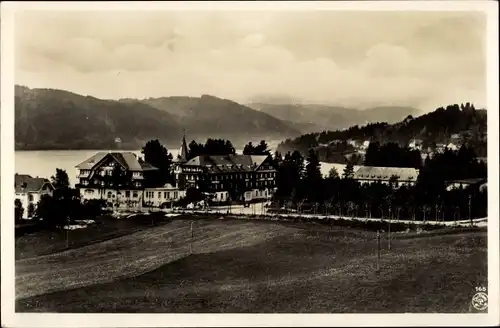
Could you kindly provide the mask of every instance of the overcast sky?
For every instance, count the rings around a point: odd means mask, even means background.
[[[32,87],[57,88],[108,99],[210,94],[243,102],[262,95],[289,95],[307,102],[362,107],[391,104],[415,106],[427,111],[451,103],[471,101],[481,106],[486,105],[486,72],[485,38],[486,17],[479,13],[453,12],[252,12],[45,12],[17,13],[15,22],[16,44],[16,83]]]

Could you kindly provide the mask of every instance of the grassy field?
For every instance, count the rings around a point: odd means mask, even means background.
[[[486,230],[464,232],[402,238],[403,234],[395,234],[391,249],[387,250],[387,241],[383,235],[380,273],[376,272],[377,261],[375,233],[313,224],[198,219],[194,220],[180,219],[147,226],[145,218],[142,224],[120,223],[129,226],[112,232],[101,227],[66,250],[61,235],[54,242],[61,247],[35,247],[40,251],[29,251],[28,241],[42,244],[46,238],[31,236],[15,242],[19,250],[16,262],[16,310],[22,312],[286,312],[312,313],[457,312],[470,312],[469,305],[475,286],[487,285]],[[190,222],[194,222],[193,254],[189,254]]]
[[[46,230],[46,231],[16,236],[15,255],[16,260],[51,254],[88,245],[105,241],[123,236],[159,225],[169,223],[168,219],[156,216],[142,215],[138,215],[127,219],[117,219],[107,216],[97,217],[94,224],[90,224],[86,229],[68,230]]]

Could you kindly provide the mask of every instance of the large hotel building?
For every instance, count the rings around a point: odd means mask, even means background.
[[[121,207],[127,208],[134,207],[156,207],[167,206],[185,196],[187,188],[196,188],[212,197],[213,202],[223,202],[241,199],[246,201],[270,199],[275,189],[276,170],[270,155],[243,155],[239,154],[217,155],[203,155],[188,159],[188,150],[185,137],[183,137],[179,155],[172,166],[175,177],[175,185],[169,184],[156,188],[148,188],[143,182],[149,174],[153,173],[158,169],[131,152],[100,152],[76,166],[78,181],[76,186],[80,191],[81,199],[104,199]],[[113,171],[116,166],[122,169],[127,181],[115,186],[112,177]]]

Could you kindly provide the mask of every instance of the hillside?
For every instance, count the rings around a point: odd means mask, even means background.
[[[301,132],[292,125],[266,113],[257,111],[253,109],[230,100],[215,97],[207,95],[203,95],[200,97],[174,97],[152,98],[141,100],[141,102],[166,112],[177,116],[179,124],[187,128],[189,136],[196,139],[204,138],[206,136],[214,136],[231,139],[235,144],[248,142],[248,140],[259,138],[272,139],[281,139],[286,136],[298,136]]]
[[[178,145],[183,129],[187,129],[190,139],[205,139],[209,137],[227,138],[232,140],[234,145],[244,144],[253,139],[282,139],[299,135],[299,131],[270,115],[256,111],[231,101],[209,96],[198,98],[177,97],[143,100],[128,99],[119,101],[98,99],[90,96],[84,96],[62,90],[48,89],[31,89],[26,87],[16,86],[15,93],[15,150],[88,149],[137,149],[143,146],[146,141],[158,138],[161,142],[171,146]],[[116,138],[121,140],[120,144],[115,143]]]
[[[247,104],[250,107],[283,120],[295,123],[295,127],[299,129],[303,133],[319,132],[325,130],[344,129],[354,125],[363,124],[370,122],[382,121],[390,123],[394,123],[400,121],[409,115],[416,115],[420,113],[420,110],[411,107],[393,106],[388,106],[378,107],[361,110],[358,109],[335,106],[308,104],[290,104],[256,103]]]
[[[304,154],[311,148],[328,145],[334,141],[345,140],[395,142],[401,145],[407,145],[413,139],[422,139],[424,149],[428,147],[434,148],[438,143],[447,143],[451,141],[453,135],[458,138],[455,143],[464,143],[474,148],[479,156],[486,156],[486,136],[487,112],[483,109],[475,109],[473,105],[468,103],[464,105],[450,105],[445,108],[441,107],[430,113],[419,116],[415,118],[411,115],[397,123],[391,124],[384,122],[371,123],[361,126],[355,125],[345,130],[327,131],[306,134],[294,139],[287,139],[278,146],[278,151],[283,152],[297,150]]]
[[[46,89],[32,89],[16,86],[15,93],[15,142],[16,150],[80,149],[111,149],[116,148],[115,138],[121,138],[122,147],[135,149],[146,141],[152,138],[159,138],[164,141],[179,139],[182,132],[173,115],[139,102],[120,103],[115,101],[103,100],[88,96],[84,96],[62,90]]]

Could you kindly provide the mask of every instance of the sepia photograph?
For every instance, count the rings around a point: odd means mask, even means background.
[[[2,249],[2,327],[154,326],[373,325],[499,325],[498,153],[498,3],[486,1],[328,2],[180,2],[2,3],[1,205]],[[280,314],[267,320],[257,314]]]

